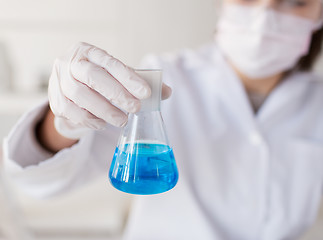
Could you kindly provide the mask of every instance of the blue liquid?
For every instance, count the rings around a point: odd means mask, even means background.
[[[135,143],[133,144],[128,144],[116,148],[109,172],[109,177],[112,185],[119,190],[127,193],[144,195],[161,193],[171,189],[176,185],[178,178],[178,172],[172,149],[169,146],[161,144]]]

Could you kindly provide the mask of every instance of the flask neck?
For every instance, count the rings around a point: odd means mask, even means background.
[[[164,124],[161,113],[160,111],[140,111],[138,112],[129,114],[128,121],[127,125],[123,128],[122,137],[119,141],[119,144],[124,144],[133,142],[156,143],[160,144],[169,145]]]
[[[149,85],[151,89],[151,95],[148,99],[141,100],[141,105],[140,112],[160,111],[161,94],[162,84],[162,71],[160,70],[135,70],[136,73],[146,81]]]

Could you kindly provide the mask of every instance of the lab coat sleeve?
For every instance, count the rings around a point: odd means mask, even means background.
[[[35,137],[35,127],[37,123],[43,117],[48,106],[48,102],[45,102],[24,115],[19,121],[4,141],[4,165],[7,172],[13,183],[30,195],[40,198],[44,198],[66,192],[84,184],[96,177],[107,173],[113,156],[120,130],[120,129],[110,126],[106,130],[100,131],[93,131],[79,140],[79,142],[69,148],[64,149],[53,155],[43,149],[38,143]],[[162,68],[160,58],[151,55],[144,58],[140,67],[147,68]]]
[[[10,132],[8,136],[4,141],[4,145],[5,159],[14,159],[15,162],[22,167],[26,167],[30,165],[35,165],[46,159],[51,157],[53,155],[44,149],[37,143],[34,132],[34,129],[36,125],[41,119],[45,114],[48,109],[48,102],[44,101],[43,103],[33,109],[28,113],[23,115],[18,122]]]
[[[76,144],[69,148],[64,149],[55,154],[48,153],[39,145],[35,137],[35,127],[37,123],[43,116],[48,107],[48,103],[46,102],[27,113],[21,118],[4,141],[3,149],[4,151],[4,167],[11,181],[20,189],[30,195],[39,198],[43,198],[62,193],[77,187],[102,174],[107,172],[109,160],[111,161],[116,142],[117,132],[112,129],[107,129],[107,133],[103,132],[93,131],[81,139]]]

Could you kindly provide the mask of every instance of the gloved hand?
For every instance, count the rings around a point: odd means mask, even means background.
[[[118,127],[124,126],[127,121],[127,112],[131,113],[136,112],[140,109],[140,100],[150,97],[151,92],[149,85],[130,68],[103,50],[86,43],[78,43],[68,55],[55,61],[52,73],[50,77],[48,90],[49,102],[51,109],[55,116],[55,127],[60,134],[68,138],[74,139],[78,139],[92,129],[103,129],[108,123]],[[163,84],[162,97],[164,99],[170,96],[172,90],[167,86]]]

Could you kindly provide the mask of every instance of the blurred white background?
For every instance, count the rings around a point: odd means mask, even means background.
[[[215,27],[218,4],[215,0],[135,0],[31,0],[27,1],[17,0],[4,1],[0,0],[0,117],[0,141],[7,135],[10,129],[22,114],[45,98],[48,79],[54,59],[64,53],[76,42],[84,41],[102,48],[132,67],[136,67],[143,56],[149,53],[158,54],[164,52],[175,51],[185,48],[194,48],[211,41]],[[20,217],[22,224],[27,226],[27,230],[34,235],[35,239],[118,239],[123,228],[131,200],[129,196],[113,189],[108,182],[107,178],[103,177],[83,188],[66,195],[47,200],[38,200],[30,198],[18,190],[13,190],[11,185],[5,193],[0,192],[0,198],[4,196],[4,200],[0,200],[0,205],[7,207],[8,201],[15,207],[16,215],[12,216],[14,222]],[[314,227],[303,239],[323,239],[323,235],[318,227]],[[0,214],[0,225],[5,222],[7,218]],[[316,226],[322,225],[323,221],[319,218]]]

